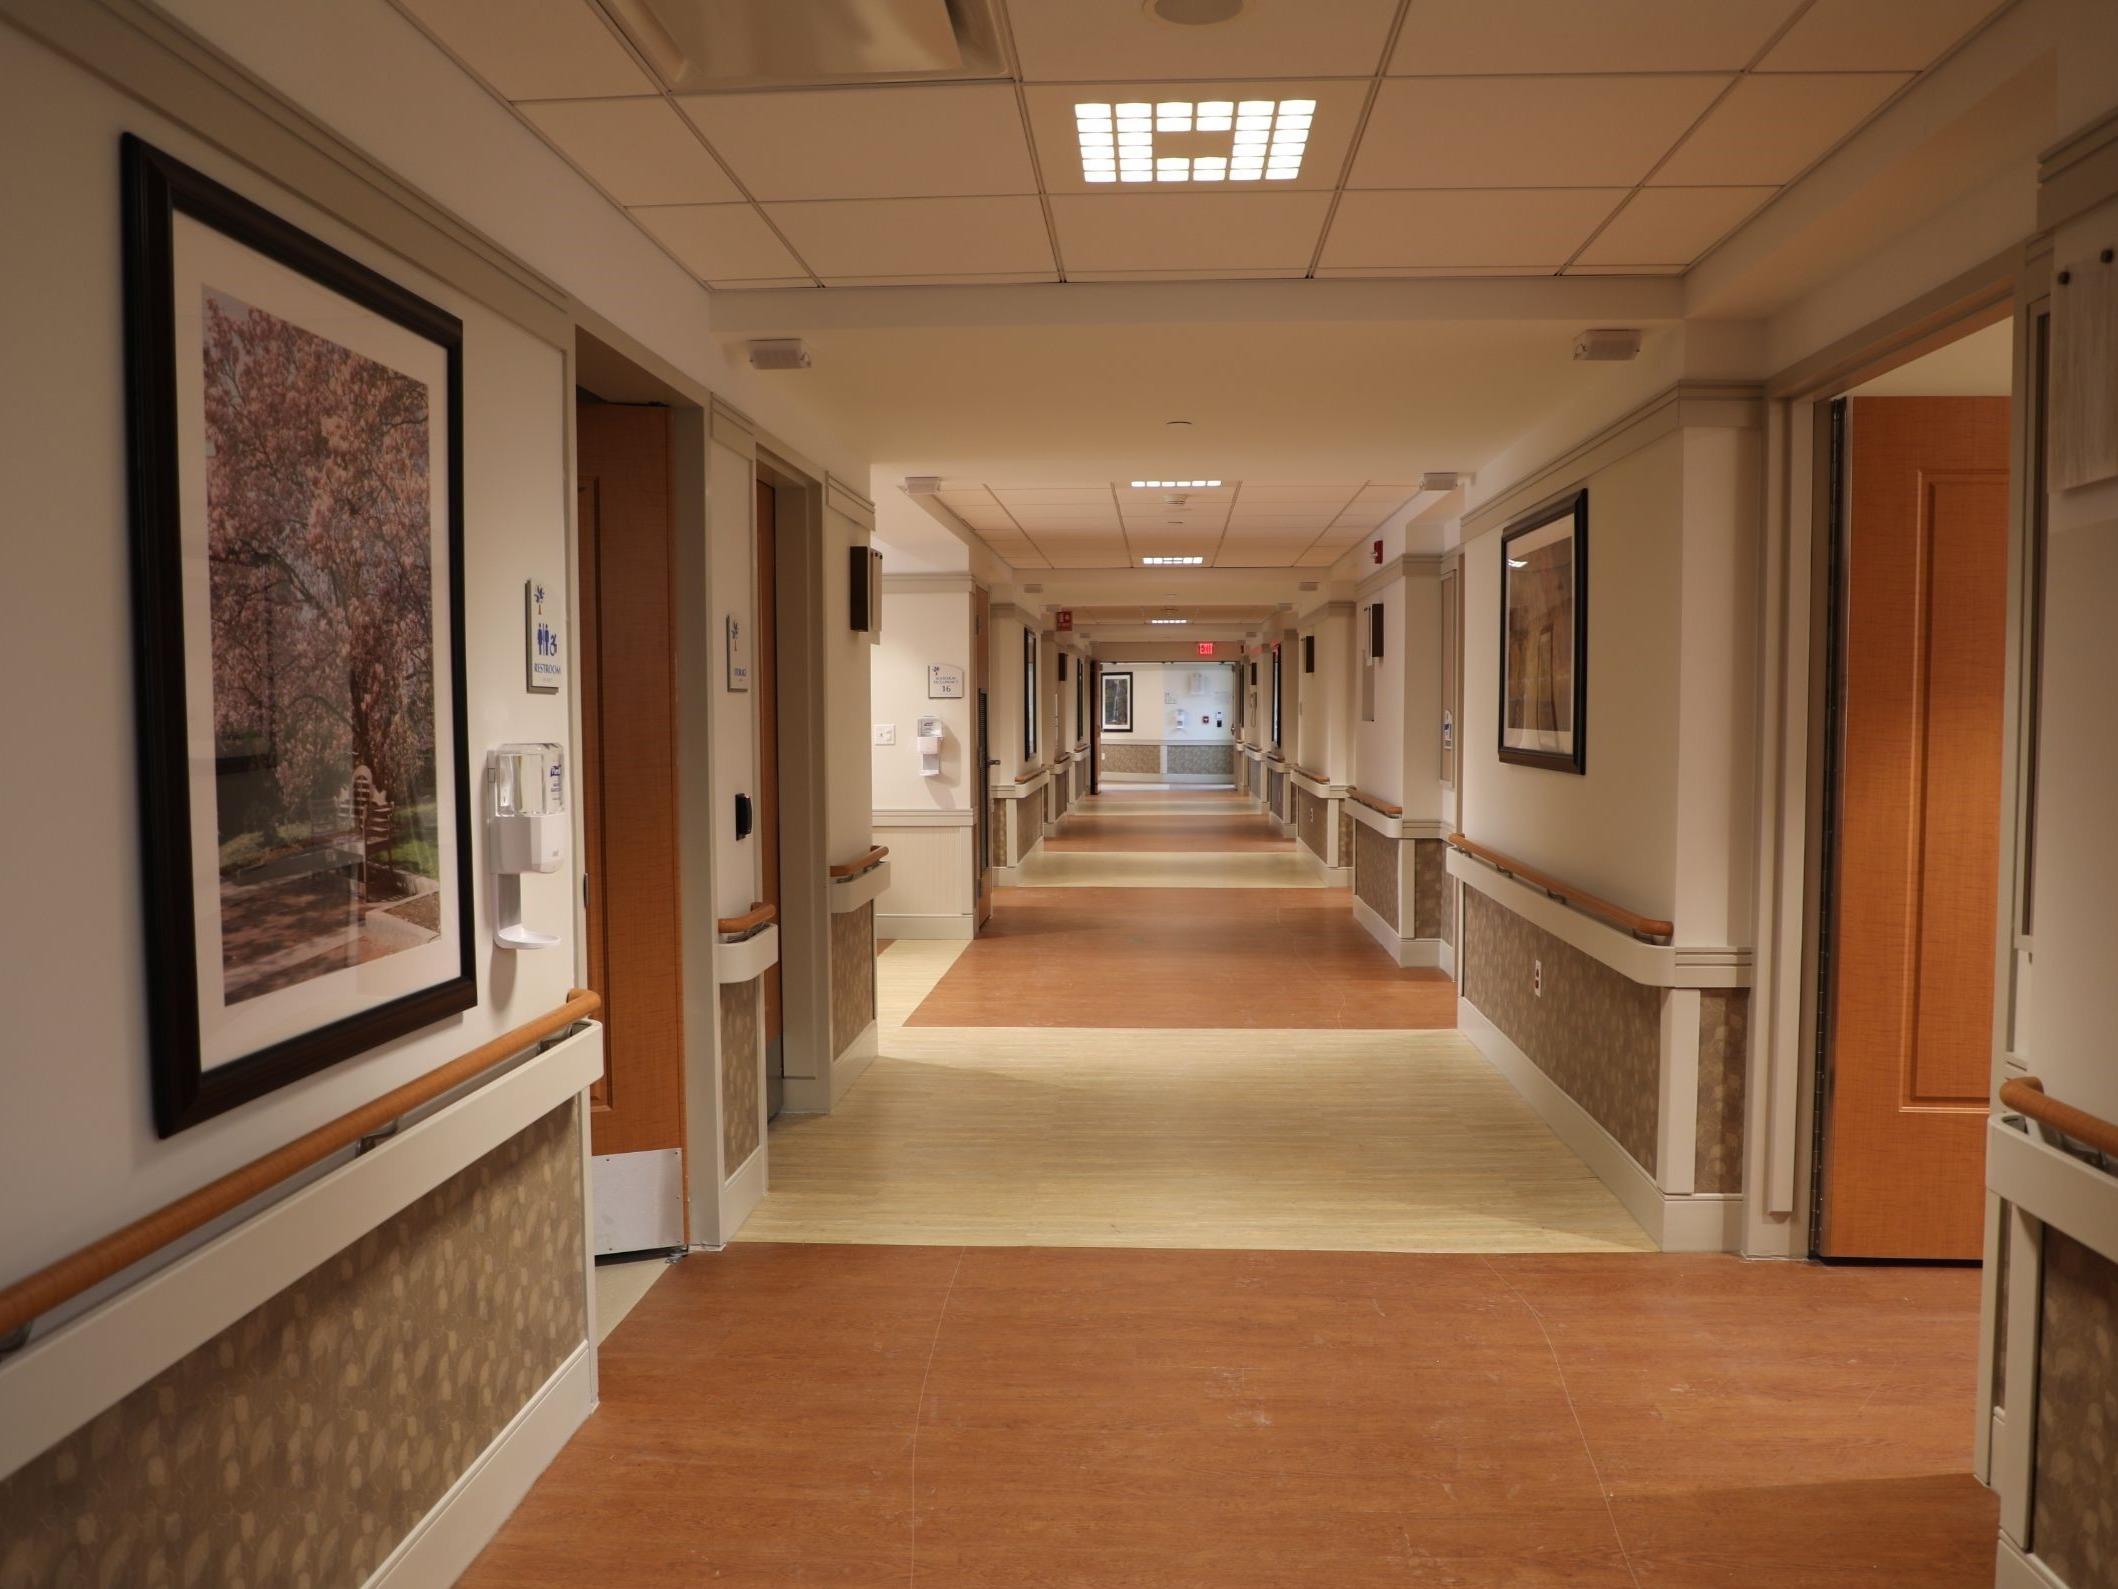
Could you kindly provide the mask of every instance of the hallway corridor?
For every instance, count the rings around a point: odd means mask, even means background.
[[[1663,1254],[1452,1025],[1451,985],[1437,973],[1398,970],[1313,875],[1231,887],[1226,872],[1295,858],[1266,820],[1234,795],[1130,790],[1079,802],[976,942],[894,941],[878,959],[882,1054],[833,1114],[774,1123],[772,1189],[733,1247],[671,1266],[605,1346],[601,1407],[464,1581],[476,1586],[567,1586],[609,1572],[609,1535],[589,1520],[624,1515],[625,1582],[1027,1587],[1456,1585],[1483,1589],[1969,1587],[1989,1572],[1993,1501],[1967,1474],[1978,1278],[1965,1270],[1849,1270]]]

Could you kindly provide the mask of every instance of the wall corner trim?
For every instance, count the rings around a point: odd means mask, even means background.
[[[2041,230],[2053,230],[2118,193],[2118,107],[2040,152],[2038,174],[2037,222]]]
[[[1524,512],[1577,487],[1591,475],[1622,458],[1684,428],[1757,429],[1763,428],[1765,385],[1762,381],[1679,381],[1508,486],[1462,517],[1462,535],[1465,542],[1499,529]]]
[[[834,475],[826,473],[824,479],[826,505],[872,535],[875,527],[875,508],[873,502]]]
[[[748,417],[716,396],[712,398],[710,407],[711,439],[746,458],[755,459],[758,445],[756,427]]]

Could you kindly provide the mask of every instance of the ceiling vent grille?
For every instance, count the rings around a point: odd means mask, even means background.
[[[1002,78],[1007,71],[991,0],[833,0],[827,22],[811,0],[598,0],[669,90],[680,92],[710,92],[769,87]]]

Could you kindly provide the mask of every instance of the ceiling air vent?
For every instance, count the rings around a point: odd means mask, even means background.
[[[1642,343],[1642,332],[1636,329],[1605,328],[1585,330],[1574,339],[1573,356],[1578,361],[1628,361],[1638,356]]]
[[[1427,471],[1421,477],[1420,488],[1422,492],[1445,493],[1455,490],[1463,479],[1457,471]]]
[[[929,496],[938,494],[941,489],[941,477],[933,475],[917,475],[905,477],[903,488],[907,494],[915,496]]]
[[[697,0],[597,0],[670,89],[681,92],[709,92],[749,88],[877,82],[1003,78],[1007,71],[990,0]]]
[[[797,338],[756,340],[747,344],[748,360],[752,368],[761,371],[771,371],[805,369],[811,366],[811,358],[804,342]]]

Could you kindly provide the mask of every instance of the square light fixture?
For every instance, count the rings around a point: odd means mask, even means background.
[[[1316,106],[1314,99],[1256,100],[1081,102],[1074,107],[1084,182],[1092,183],[1244,182],[1290,180],[1298,177]]]
[[[1130,484],[1133,489],[1203,489],[1218,488],[1223,483],[1219,480],[1197,479],[1193,480],[1133,480]]]
[[[1160,556],[1143,556],[1139,561],[1145,566],[1191,566],[1202,565],[1204,561],[1203,556],[1197,555],[1179,556],[1164,555]]]

